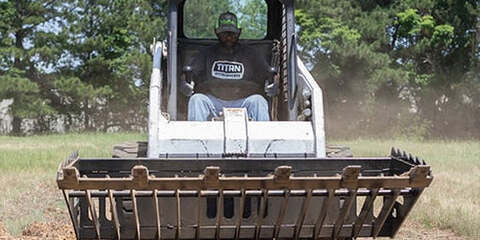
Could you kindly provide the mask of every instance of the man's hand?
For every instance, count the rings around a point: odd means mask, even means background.
[[[187,81],[182,81],[181,87],[180,90],[185,96],[190,97],[194,92],[195,83],[196,82],[192,81],[189,83],[185,82]]]
[[[279,94],[279,87],[277,83],[273,82],[271,83],[265,82],[265,92],[267,96],[272,97],[273,97]]]

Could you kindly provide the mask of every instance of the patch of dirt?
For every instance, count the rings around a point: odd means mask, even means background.
[[[0,220],[0,238],[1,240],[9,238],[10,236],[6,230],[6,229],[3,223]]]
[[[17,238],[14,238],[9,235],[0,221],[0,240],[74,240],[75,236],[70,223],[64,223],[60,224],[55,222],[45,223],[38,223],[40,222],[33,223],[24,228],[21,236]],[[458,236],[450,230],[430,229],[425,227],[418,223],[414,222],[406,221],[399,232],[394,239],[411,240],[429,240],[433,239],[440,240],[466,240],[467,238]],[[382,239],[390,239],[388,238],[379,238]]]
[[[9,235],[3,223],[0,221],[0,240],[76,240],[75,235],[72,228],[70,224],[60,224],[56,222],[43,223],[37,222],[31,224],[25,227],[23,231],[21,236],[17,237],[13,237]]]
[[[62,221],[43,223],[45,222],[35,222],[25,227],[21,236],[15,238],[9,235],[4,224],[0,220],[0,240],[76,240],[75,235],[70,222],[67,223]],[[412,222],[407,220],[401,228],[395,239],[410,240],[428,240],[432,239],[441,240],[466,240],[467,238],[456,235],[453,231],[449,230],[434,229],[428,228],[416,222]]]
[[[23,240],[46,239],[71,240],[75,239],[75,235],[72,228],[70,224],[61,224],[53,222],[45,223],[34,222],[26,227],[25,228],[22,233],[22,237],[18,238]]]
[[[452,231],[447,229],[446,230],[436,229],[430,229],[418,223],[409,221],[407,220],[402,226],[400,230],[394,239],[409,239],[428,240],[432,239],[441,240],[463,240],[468,239],[457,235]]]

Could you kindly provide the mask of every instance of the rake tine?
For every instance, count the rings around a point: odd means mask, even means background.
[[[395,157],[401,157],[401,153],[400,149],[396,148],[394,148],[395,150],[395,154],[394,152]]]
[[[343,205],[341,209],[338,217],[336,221],[335,220],[333,235],[332,234],[333,239],[336,239],[340,233],[343,227],[344,222],[350,213],[354,200],[356,200],[357,189],[349,187],[348,190],[349,195],[347,198],[349,199]],[[357,186],[358,182],[358,178],[360,173],[361,166],[348,166],[343,169],[342,180],[345,184]]]
[[[157,239],[160,240],[161,238],[161,225],[159,204],[158,197],[158,190],[156,189],[154,190],[153,191],[154,209],[156,217],[157,231]]]
[[[217,220],[216,225],[215,238],[218,240],[220,239],[220,235],[222,220],[223,215],[224,211],[223,208],[224,208],[223,204],[224,205],[223,201],[224,201],[223,193],[223,189],[219,189],[219,196],[217,204]]]
[[[275,225],[273,234],[273,238],[278,239],[280,231],[281,226],[286,212],[286,209],[288,205],[288,201],[290,193],[290,190],[286,189],[285,192],[285,197],[284,197],[277,221]]]
[[[404,198],[404,203],[402,204],[403,208],[405,206],[413,206],[417,201],[424,190],[422,189],[418,189],[414,195],[414,196],[408,198]],[[403,212],[401,207],[399,210],[397,214],[397,221],[399,221],[395,224],[398,226],[401,226],[412,209],[411,207],[409,208],[404,208]],[[396,228],[392,235],[392,238],[394,238],[397,233],[399,229],[400,228]],[[395,203],[394,206],[395,208],[395,205],[398,203]]]
[[[132,189],[131,192],[131,194],[133,206],[136,230],[136,235],[137,239],[141,239],[140,228],[139,216],[138,211],[136,195],[136,191]]]
[[[370,194],[366,199],[362,207],[361,212],[354,225],[354,238],[357,238],[367,217],[369,213],[371,213],[374,203],[376,197],[377,197],[379,190],[379,188],[377,188],[372,190]]]
[[[299,217],[297,218],[297,222],[295,226],[294,235],[294,239],[296,240],[299,238],[305,217],[309,207],[311,198],[312,196],[312,189],[308,189],[307,191],[307,195],[303,202],[301,211]]]
[[[72,203],[70,200],[69,196],[68,198],[69,193],[68,190],[62,190],[63,195],[65,200],[67,204],[68,211],[73,224],[75,235],[78,240],[79,238],[78,228],[78,224],[75,214],[74,216],[74,211]]]
[[[235,240],[238,240],[240,235],[241,225],[244,212],[246,195],[246,191],[243,187],[241,191],[240,209],[239,211],[240,211],[237,217],[237,220],[235,232]]]
[[[399,196],[400,192],[398,189],[394,189],[393,192],[393,196],[385,201],[383,205],[379,216],[375,221],[374,225],[373,238],[376,238],[380,232],[383,226],[393,207],[395,203],[398,196]]]
[[[413,156],[409,153],[408,152],[408,157],[409,161],[416,164],[416,162]]]
[[[259,215],[257,217],[257,224],[255,230],[255,239],[260,239],[260,236],[262,224],[266,207],[266,205],[268,197],[268,191],[267,189],[263,189],[263,194],[260,211]]]
[[[197,205],[197,226],[195,232],[195,239],[200,239],[201,220],[201,201],[202,199],[201,194],[201,190],[198,190]]]
[[[116,208],[116,204],[114,199],[113,194],[111,189],[108,190],[108,195],[110,203],[111,210],[114,223],[116,234],[118,239],[120,239],[120,227],[117,210]]]
[[[319,237],[319,235],[323,226],[323,224],[328,212],[328,210],[330,206],[333,201],[334,197],[334,193],[335,193],[333,189],[328,189],[328,199],[323,200],[321,210],[318,216],[314,229],[314,234],[313,239],[317,240]]]
[[[357,190],[355,189],[351,190],[349,190],[349,195],[347,202],[343,204],[343,205],[340,211],[340,214],[337,219],[334,225],[333,239],[337,239],[343,227],[344,222],[350,213],[353,203],[356,198]]]
[[[415,157],[414,159],[416,164],[417,164],[421,165],[422,163],[418,157]]]
[[[100,227],[98,221],[97,215],[96,213],[94,204],[92,200],[90,191],[89,190],[85,190],[87,198],[87,202],[89,206],[90,213],[92,217],[93,222],[95,227],[95,231],[97,236],[97,239],[99,240],[101,239],[100,232]]]
[[[396,156],[396,149],[393,147],[392,146],[390,155],[392,156]]]
[[[176,215],[177,225],[176,230],[175,239],[180,239],[181,229],[181,210],[180,195],[179,190],[178,188],[175,192],[176,200]]]

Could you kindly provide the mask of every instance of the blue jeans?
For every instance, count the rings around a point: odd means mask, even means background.
[[[210,95],[206,95],[198,93],[191,96],[189,100],[188,107],[188,121],[205,121],[209,120],[213,117],[218,117],[220,112],[225,108],[246,108],[248,116],[252,119],[256,121],[269,121],[270,119],[268,109],[268,103],[264,97],[258,94],[252,95],[246,98],[235,100],[222,100]]]

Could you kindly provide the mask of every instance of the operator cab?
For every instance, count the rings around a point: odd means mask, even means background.
[[[157,42],[153,45],[154,58],[149,97],[148,157],[210,158],[221,157],[290,157],[295,156],[308,157],[326,157],[322,91],[301,60],[297,57],[294,8],[294,0],[244,0],[240,1],[226,0],[169,0],[167,45]],[[240,22],[243,34],[240,35],[240,43],[251,47],[272,66],[276,68],[276,77],[266,80],[275,82],[279,88],[278,94],[268,98],[270,121],[250,121],[244,108],[224,108],[224,121],[187,121],[187,99],[179,90],[184,67],[188,65],[193,55],[206,48],[218,43],[214,30],[215,24],[220,14],[227,11],[233,12]]]
[[[186,120],[188,99],[179,90],[181,81],[185,78],[185,68],[193,57],[201,51],[218,43],[214,30],[219,14],[229,11],[237,16],[242,31],[239,43],[253,48],[259,57],[263,57],[265,62],[270,65],[269,72],[273,69],[278,74],[275,79],[264,79],[269,83],[276,83],[279,88],[279,94],[272,97],[267,97],[264,92],[256,93],[265,96],[269,103],[270,119],[275,120],[297,120],[298,106],[294,107],[296,100],[294,87],[295,81],[288,82],[288,69],[289,62],[295,67],[296,57],[296,48],[289,47],[295,33],[294,29],[293,0],[247,0],[239,2],[226,0],[219,4],[219,0],[169,0],[169,14],[168,51],[166,83],[163,89],[163,103],[163,111],[168,112],[170,119],[179,120]]]

